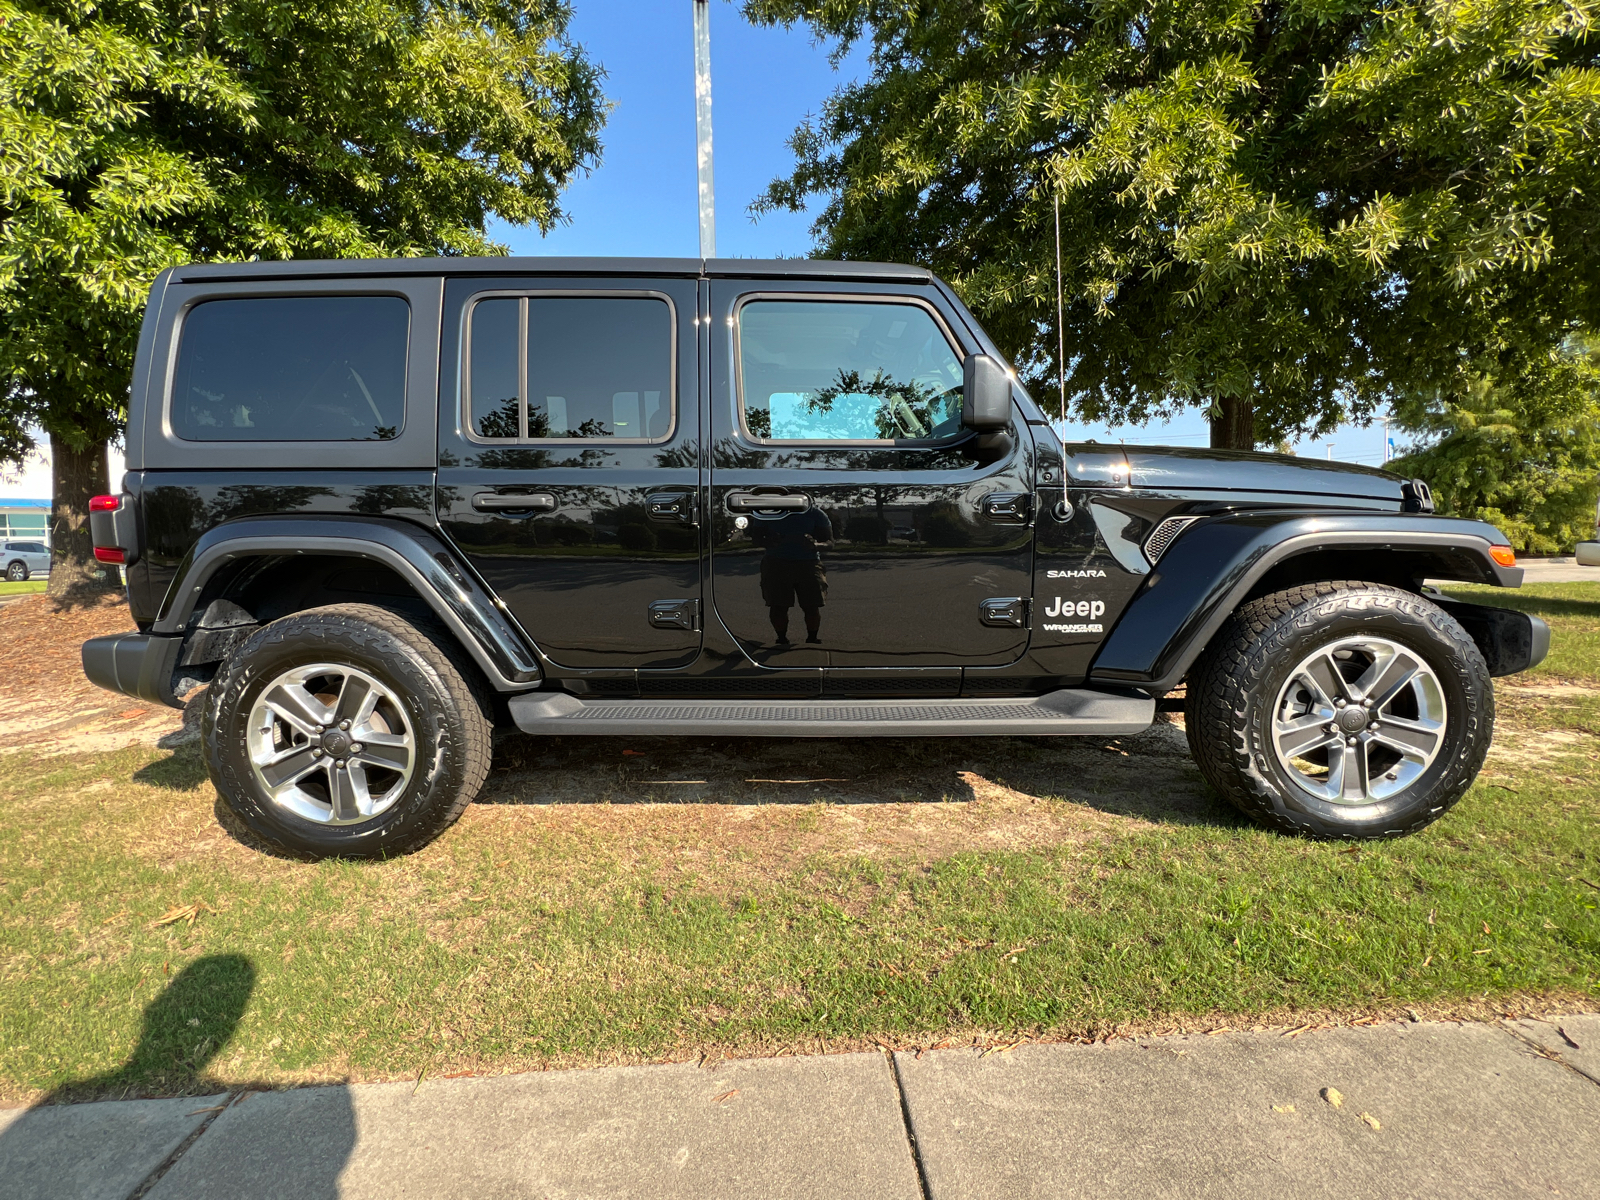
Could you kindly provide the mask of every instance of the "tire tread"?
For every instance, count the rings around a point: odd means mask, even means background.
[[[1481,769],[1492,735],[1494,717],[1493,690],[1481,651],[1457,621],[1424,597],[1390,585],[1351,580],[1331,580],[1304,584],[1259,597],[1241,606],[1213,640],[1189,674],[1185,710],[1186,733],[1192,755],[1204,776],[1229,802],[1252,820],[1284,832],[1350,840],[1405,836],[1433,823],[1458,801]],[[1480,685],[1466,690],[1481,703],[1450,719],[1466,721],[1470,736],[1465,748],[1429,791],[1431,800],[1397,823],[1382,829],[1341,828],[1286,808],[1273,782],[1256,766],[1246,718],[1250,696],[1272,664],[1282,657],[1290,643],[1330,612],[1330,602],[1381,602],[1425,622],[1447,649],[1453,664]]]

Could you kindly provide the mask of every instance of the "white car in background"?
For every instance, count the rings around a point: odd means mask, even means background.
[[[51,568],[51,556],[48,548],[43,541],[21,540],[5,540],[3,544],[4,550],[0,557],[0,563],[4,563],[4,577],[7,581],[16,582],[24,581],[34,576],[48,576]]]
[[[1597,505],[1596,540],[1578,543],[1576,547],[1576,560],[1581,565],[1600,566],[1600,505]]]

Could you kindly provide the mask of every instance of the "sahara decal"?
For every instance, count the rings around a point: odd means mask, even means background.
[[[1059,570],[1053,569],[1046,572],[1047,578],[1052,579],[1081,578],[1106,578],[1105,570],[1089,568],[1087,569],[1069,569]]]

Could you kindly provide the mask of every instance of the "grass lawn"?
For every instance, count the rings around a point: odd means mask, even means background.
[[[1452,814],[1417,837],[1353,848],[1288,838],[1249,827],[1207,794],[1171,725],[1114,742],[1078,740],[808,742],[507,739],[483,799],[434,847],[388,864],[294,863],[253,854],[221,832],[195,747],[59,757],[0,755],[0,1096],[10,1100],[195,1091],[209,1086],[387,1078],[716,1054],[1101,1035],[1119,1028],[1296,1023],[1402,1011],[1476,1013],[1600,1004],[1600,584],[1549,584],[1514,593],[1459,590],[1543,614],[1555,628],[1555,651],[1540,670],[1499,686],[1500,734],[1485,773]]]
[[[48,586],[48,579],[29,579],[31,580],[17,582],[0,580],[0,596],[40,593],[45,591]]]

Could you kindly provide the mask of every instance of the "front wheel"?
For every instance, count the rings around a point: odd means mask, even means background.
[[[19,582],[26,581],[29,577],[29,572],[26,564],[20,561],[14,561],[6,568],[6,580],[13,582]]]
[[[206,764],[226,812],[267,848],[299,857],[379,857],[406,853],[422,847],[455,821],[480,788],[489,768],[491,730],[485,696],[469,682],[471,666],[456,662],[442,631],[427,631],[385,609],[351,603],[296,613],[262,627],[230,656],[211,686],[201,726]]]
[[[1317,583],[1257,598],[1234,614],[1189,675],[1185,722],[1191,751],[1205,776],[1229,801],[1252,818],[1279,829],[1332,838],[1381,838],[1413,832],[1443,815],[1465,793],[1481,767],[1493,735],[1494,699],[1488,668],[1476,644],[1453,618],[1423,597],[1390,586],[1363,583]]]

